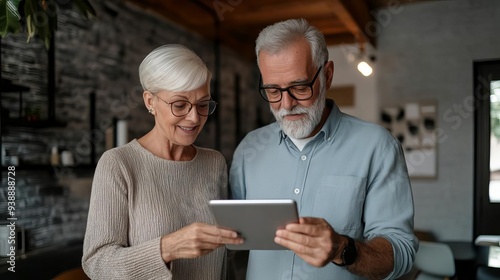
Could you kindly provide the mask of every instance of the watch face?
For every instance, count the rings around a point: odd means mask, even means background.
[[[357,252],[355,247],[351,246],[348,246],[344,252],[343,259],[345,265],[349,265],[355,262],[357,256]]]
[[[342,257],[345,266],[346,265],[350,265],[354,263],[357,257],[357,251],[355,245],[355,243],[353,239],[349,237],[347,237],[349,242],[348,243],[347,248],[346,246],[343,252]]]

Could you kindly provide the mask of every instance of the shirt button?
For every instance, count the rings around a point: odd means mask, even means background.
[[[294,192],[295,194],[299,194],[300,193],[300,189],[296,188],[295,187]]]
[[[307,159],[307,156],[303,155],[301,156],[301,160],[303,160],[303,161]]]

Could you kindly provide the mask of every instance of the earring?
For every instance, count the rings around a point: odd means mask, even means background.
[[[152,114],[153,113],[153,109],[151,108],[149,108],[148,111],[148,113]]]

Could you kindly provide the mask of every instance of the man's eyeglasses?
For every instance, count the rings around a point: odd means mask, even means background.
[[[192,103],[186,100],[181,100],[170,102],[168,102],[159,97],[160,96],[154,95],[157,97],[168,105],[170,105],[172,114],[177,117],[182,117],[187,115],[195,105],[197,113],[201,116],[208,116],[212,114],[215,110],[218,103],[212,100],[201,101],[195,104]]]
[[[283,92],[286,91],[293,98],[297,100],[305,100],[310,99],[313,95],[313,86],[323,66],[320,66],[317,72],[311,82],[293,85],[285,88],[273,87],[262,87],[262,76],[260,76],[259,86],[259,90],[260,94],[267,102],[274,103],[281,101]]]

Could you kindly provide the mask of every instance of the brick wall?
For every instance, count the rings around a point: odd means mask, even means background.
[[[119,1],[93,1],[98,17],[90,22],[72,10],[60,10],[58,28],[55,41],[55,119],[64,123],[64,127],[34,128],[15,128],[3,125],[2,146],[6,153],[3,160],[12,155],[20,156],[17,177],[18,224],[26,229],[30,250],[53,245],[69,240],[82,238],[85,226],[93,164],[90,154],[90,144],[95,143],[97,160],[105,149],[104,132],[116,118],[128,120],[129,139],[142,136],[152,128],[154,120],[144,107],[137,69],[144,56],[159,45],[171,43],[183,44],[194,50],[214,72],[215,60],[213,43],[157,16]],[[246,60],[231,50],[222,47],[220,59],[221,72],[218,96],[220,123],[210,118],[197,141],[197,145],[220,149],[229,163],[238,140],[242,135],[258,126],[263,118],[269,120],[267,105],[261,101],[257,91],[258,74],[255,62]],[[24,33],[2,39],[2,77],[30,87],[30,91],[23,94],[25,107],[36,108],[41,119],[47,118],[47,52],[42,43],[35,38],[27,45]],[[77,165],[71,168],[52,168],[49,164],[50,149],[53,145],[72,151]],[[11,119],[17,116],[17,94],[2,94],[2,110],[9,108]],[[2,172],[2,190],[0,194],[0,222],[6,219],[6,185],[5,166]],[[94,130],[90,131],[90,96],[93,92],[96,97],[96,121]],[[235,82],[238,78],[240,85],[240,106],[235,103]],[[241,107],[239,114],[241,121],[237,129],[236,107]],[[40,168],[25,169],[28,164],[37,164]],[[257,116],[258,112],[264,113],[265,117]]]

